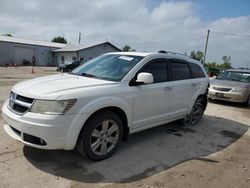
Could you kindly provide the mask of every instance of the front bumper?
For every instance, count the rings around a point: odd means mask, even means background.
[[[209,88],[208,97],[208,98],[213,99],[221,100],[226,101],[242,103],[246,102],[248,99],[248,94],[246,93],[240,93],[226,92],[215,90],[211,88]]]
[[[82,126],[87,118],[87,114],[81,114],[59,115],[51,115],[39,114],[28,112],[22,115],[19,115],[9,110],[8,105],[8,101],[6,101],[2,108],[2,115],[5,122],[4,126],[4,130],[13,138],[22,142],[27,145],[38,148],[45,149],[61,149],[70,150],[74,148],[80,131]]]

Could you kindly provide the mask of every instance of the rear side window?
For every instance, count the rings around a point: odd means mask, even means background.
[[[191,74],[192,78],[201,78],[205,77],[205,75],[202,69],[199,65],[193,63],[189,63],[191,70]]]
[[[150,62],[150,64],[148,65],[141,71],[139,72],[147,72],[152,74],[154,79],[154,83],[159,83],[168,81],[167,69],[167,65],[166,62],[160,60],[157,60]]]
[[[175,81],[177,80],[181,80],[190,79],[191,77],[190,68],[189,70],[189,65],[187,63],[171,62],[170,62],[171,78],[171,79]]]

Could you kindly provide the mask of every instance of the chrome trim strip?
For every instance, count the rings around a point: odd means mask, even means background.
[[[14,103],[27,108],[29,109],[30,108],[32,104],[31,103],[27,103],[16,99],[15,101],[14,99]]]

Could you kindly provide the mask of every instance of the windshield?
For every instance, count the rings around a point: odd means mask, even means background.
[[[224,71],[226,72],[223,72],[219,75],[218,75],[217,79],[224,80],[228,80],[241,82],[250,83],[250,73],[242,72],[228,71]]]
[[[101,79],[113,81],[121,81],[126,74],[141,60],[144,58],[140,56],[121,55],[117,54],[105,54],[107,55],[102,55],[96,58],[89,61],[73,70],[72,73],[78,75],[91,77],[95,77]]]

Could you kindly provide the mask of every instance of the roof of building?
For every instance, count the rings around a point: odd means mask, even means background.
[[[111,43],[109,42],[101,42],[103,43],[87,44],[68,44],[64,47],[60,49],[54,50],[54,52],[74,52],[82,50],[89,48],[91,48],[97,46],[105,44],[103,45],[109,45],[116,49],[118,50],[116,51],[121,51],[120,49]]]
[[[65,44],[52,42],[44,41],[35,40],[19,38],[6,36],[0,36],[0,41],[5,42],[15,43],[26,44],[42,46],[52,47],[61,48],[65,46]]]

